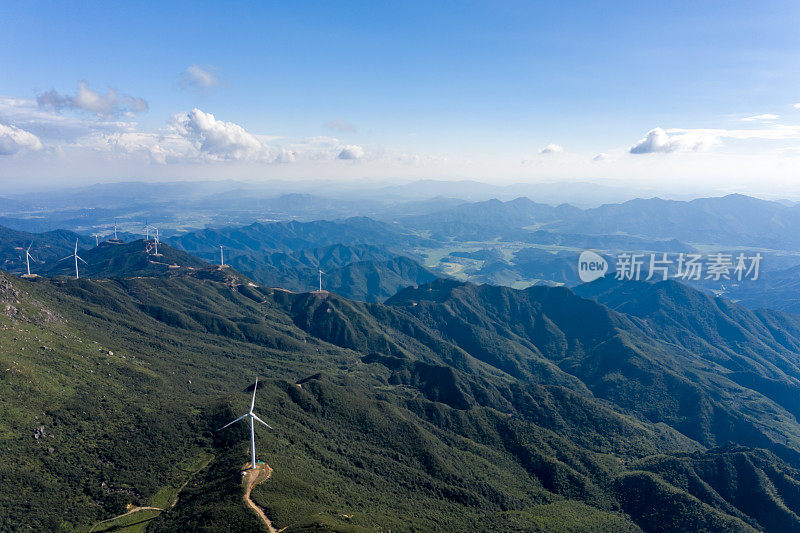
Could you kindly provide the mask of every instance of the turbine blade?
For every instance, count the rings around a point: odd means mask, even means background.
[[[88,265],[88,264],[85,260],[78,256],[76,256],[77,258],[78,259]]]
[[[70,259],[74,257],[74,255],[70,255],[68,256],[63,258],[59,260],[59,262],[67,259]]]
[[[259,418],[257,415],[253,414],[252,413],[252,417],[256,420],[260,422],[270,429],[274,429],[271,426]]]
[[[247,414],[246,414],[234,420],[222,427],[217,430],[217,431],[221,431],[221,430],[226,428],[235,423],[247,417],[249,415]]]
[[[251,404],[250,412],[252,412],[254,405],[257,387],[258,381],[258,379],[256,378],[253,395],[252,399]]]

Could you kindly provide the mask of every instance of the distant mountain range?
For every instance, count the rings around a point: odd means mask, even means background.
[[[800,301],[800,292],[794,288],[792,268],[799,265],[797,228],[800,224],[800,207],[788,202],[770,202],[739,195],[684,201],[651,198],[581,210],[566,203],[555,207],[525,198],[503,201],[495,199],[472,203],[439,197],[417,202],[370,204],[377,219],[361,216],[334,220],[259,222],[243,225],[222,225],[199,230],[183,229],[162,240],[208,262],[219,262],[219,245],[223,245],[228,263],[260,283],[300,291],[315,287],[318,268],[330,275],[330,288],[347,296],[375,301],[388,296],[400,288],[427,280],[430,273],[476,282],[522,287],[536,283],[578,285],[577,256],[584,250],[596,250],[613,265],[614,257],[622,253],[736,253],[746,249],[763,254],[763,283],[741,286],[731,283],[694,283],[698,287],[750,305],[795,310],[796,305],[780,303]],[[357,199],[350,204],[305,193],[270,199],[242,199],[241,208],[250,202],[289,212],[303,205],[314,205],[331,214],[333,206],[350,206],[356,211]],[[339,283],[335,270],[363,261],[374,262],[366,267],[374,273],[382,272],[390,279],[378,293],[364,296],[364,273],[353,277],[345,273],[343,279],[362,278],[351,287]],[[22,272],[21,245],[25,239],[36,240],[36,235],[9,232],[7,237],[0,236],[0,243],[7,243],[0,257],[8,271]],[[240,193],[209,188],[192,201],[210,197],[233,202]],[[402,257],[420,264],[413,274],[408,267],[384,263]],[[47,226],[58,222],[62,213],[53,219],[29,218],[30,224]],[[493,250],[494,257],[480,259],[473,255],[481,250]],[[136,240],[136,235],[120,228],[120,236],[126,241]],[[165,185],[162,191],[167,200],[176,192]],[[780,302],[772,302],[769,295],[781,293]],[[107,189],[99,189],[96,194],[109,194]],[[82,236],[81,246],[91,241]],[[43,247],[51,237],[44,236]]]
[[[542,238],[543,233],[537,233],[538,237],[533,237],[519,230],[525,228],[545,230],[555,234],[564,234],[600,236],[624,236],[653,240],[678,240],[690,243],[714,244],[728,246],[737,245],[781,249],[796,249],[800,243],[800,237],[796,229],[800,223],[800,207],[735,194],[718,198],[706,198],[689,201],[664,200],[657,198],[632,200],[621,204],[610,204],[584,210],[568,205],[553,206],[537,203],[525,197],[505,202],[493,200],[462,205],[435,213],[398,219],[406,227],[433,231],[435,237],[440,239],[455,238],[461,240],[489,240],[496,238],[527,241],[532,238]]]
[[[224,246],[234,254],[245,253],[257,253],[281,251],[296,251],[339,244],[352,245],[368,245],[405,249],[433,243],[429,240],[407,233],[387,223],[377,221],[364,217],[356,217],[338,221],[332,221],[256,223],[245,226],[232,226],[186,233],[166,240],[172,245],[195,255],[211,260],[219,257],[219,245]]]

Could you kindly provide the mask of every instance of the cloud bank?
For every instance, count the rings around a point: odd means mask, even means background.
[[[684,129],[676,128],[665,130],[659,127],[650,130],[645,137],[630,147],[629,152],[633,154],[668,153],[683,151],[705,151],[722,144],[723,139],[746,140],[754,139],[773,140],[800,139],[800,126],[773,124],[768,127],[757,129]]]
[[[149,105],[144,99],[124,94],[118,94],[116,90],[111,89],[104,95],[90,89],[86,82],[80,81],[75,95],[65,95],[53,90],[40,94],[37,98],[37,102],[40,108],[52,109],[59,112],[66,109],[82,111],[105,117],[127,114],[131,116],[149,109]]]
[[[39,138],[35,135],[29,132],[11,125],[0,124],[0,156],[6,156],[15,154],[26,151],[36,151],[41,150],[43,146]]]

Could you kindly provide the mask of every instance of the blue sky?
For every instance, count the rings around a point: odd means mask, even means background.
[[[398,177],[472,178],[499,181],[601,178],[648,181],[680,187],[700,181],[711,186],[745,189],[764,185],[767,176],[771,186],[794,187],[792,178],[800,173],[800,30],[800,3],[790,2],[374,2],[153,3],[9,3],[0,5],[0,182],[12,186],[19,180],[58,184],[134,178],[239,177],[244,179]]]

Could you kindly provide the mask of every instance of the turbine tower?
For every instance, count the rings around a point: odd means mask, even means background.
[[[74,253],[60,260],[61,261],[74,257],[75,263],[75,267],[76,279],[79,279],[79,275],[78,262],[79,260],[87,264],[89,264],[86,261],[78,256],[78,241],[76,238]]]
[[[158,254],[159,232],[158,228],[153,228],[155,231],[155,236],[154,241],[155,251],[154,255],[158,256]]]
[[[91,235],[94,236],[96,240],[96,246],[99,246],[99,234],[96,233]]]
[[[322,276],[324,273],[324,271],[320,270],[319,271],[319,292],[322,292]]]
[[[223,267],[224,267],[224,263],[223,246],[221,245],[219,246],[220,250],[220,266]]]
[[[255,439],[254,434],[254,421],[259,421],[260,422],[270,429],[274,429],[258,417],[253,411],[258,381],[256,378],[253,395],[249,412],[230,422],[218,430],[216,431],[220,431],[249,416],[250,422],[251,446],[251,469],[256,469]]]
[[[113,239],[109,239],[108,243],[109,242],[115,244],[122,244],[122,241],[119,240],[117,232],[117,221],[115,218],[113,228]]]
[[[30,250],[32,246],[33,242],[31,242],[31,243],[26,250],[26,258],[27,276],[31,276],[30,265],[30,260],[36,261],[30,253]]]
[[[146,250],[150,251],[148,247],[149,241],[150,232],[152,229],[155,233],[156,229],[156,228],[146,222],[145,221],[145,226],[144,228],[146,232],[145,245],[146,243]]]

